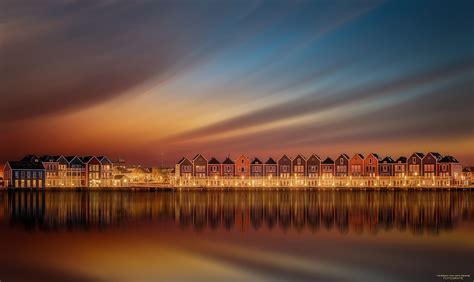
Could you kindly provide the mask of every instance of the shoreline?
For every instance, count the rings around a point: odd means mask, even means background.
[[[116,191],[131,192],[199,192],[231,192],[235,191],[246,192],[272,192],[307,191],[380,191],[469,191],[474,190],[474,186],[431,187],[349,187],[345,186],[337,187],[269,187],[174,187],[170,186],[156,187],[151,186],[147,187],[141,186],[139,187],[85,187],[67,188],[61,187],[39,188],[17,188],[1,187],[0,191],[55,191],[53,192],[62,191],[78,192],[85,191],[107,191],[112,192]]]

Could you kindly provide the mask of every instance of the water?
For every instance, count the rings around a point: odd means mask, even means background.
[[[451,274],[471,275],[466,281],[474,281],[474,192],[467,191],[381,192],[327,191],[301,192],[84,192],[34,191],[10,192],[2,191],[0,195],[0,232],[1,236],[0,281],[275,281],[443,281],[436,275]]]

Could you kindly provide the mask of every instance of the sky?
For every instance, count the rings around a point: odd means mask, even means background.
[[[112,159],[124,158],[127,163],[155,166],[172,165],[182,156],[193,157],[196,153],[223,158],[229,155],[234,158],[243,154],[261,157],[317,153],[321,157],[374,152],[395,158],[417,151],[435,151],[456,156],[463,164],[474,166],[474,1],[160,1],[48,1],[0,0],[0,162],[17,159],[26,154],[105,155]]]

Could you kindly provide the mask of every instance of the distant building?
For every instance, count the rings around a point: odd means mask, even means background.
[[[378,169],[380,177],[381,176],[394,176],[394,165],[395,161],[389,156],[387,156],[379,162],[379,169]]]
[[[4,179],[6,187],[17,188],[45,188],[45,169],[42,163],[38,159],[31,161],[8,161],[4,168]]]
[[[287,155],[283,155],[278,162],[278,172],[280,177],[283,178],[290,178],[292,172],[291,169],[292,161]]]
[[[347,154],[341,154],[335,161],[335,175],[339,177],[341,177],[348,176],[349,170],[349,158]]]
[[[335,165],[333,160],[329,157],[327,157],[321,164],[322,176],[325,177],[333,177],[335,174]]]
[[[209,160],[208,165],[207,171],[209,176],[221,176],[221,165],[219,161],[215,158],[214,157]]]
[[[193,159],[192,161],[193,169],[193,176],[199,178],[205,178],[207,175],[207,168],[208,162],[206,158],[202,155],[201,154],[197,154]]]
[[[251,176],[263,176],[264,174],[263,168],[264,168],[263,162],[260,159],[256,158],[251,162],[250,167],[250,172]]]
[[[298,154],[292,161],[292,167],[293,175],[297,177],[305,177],[307,173],[307,163],[306,159],[302,154]]]
[[[415,153],[414,153],[409,157],[407,161],[408,171],[408,176],[420,176],[422,172],[421,165],[422,167],[422,161],[424,157],[424,154],[422,153],[417,152]]]
[[[235,160],[235,172],[236,176],[246,177],[250,176],[250,161],[245,155],[241,155],[238,159]]]
[[[426,177],[430,177],[437,176],[438,174],[438,165],[442,158],[442,156],[438,153],[434,152],[430,152],[424,156],[422,160],[422,175]]]
[[[273,177],[278,175],[278,167],[277,163],[274,159],[270,157],[265,163],[264,166],[264,176],[269,177]]]
[[[315,154],[312,154],[307,160],[307,174],[309,178],[315,178],[320,176],[321,171],[320,166],[321,168],[321,160],[319,156]]]
[[[358,177],[363,175],[364,160],[364,156],[361,154],[354,154],[354,156],[350,159],[349,164],[349,175],[352,176]]]
[[[394,175],[394,176],[398,177],[402,177],[407,176],[407,158],[402,156],[398,158],[393,165]]]
[[[378,155],[379,154],[371,153],[367,155],[364,160],[364,166],[363,175],[365,176],[374,177],[378,176],[378,164],[380,160],[380,159]]]
[[[223,161],[222,166],[222,176],[227,177],[234,177],[235,175],[235,163],[229,158],[231,157],[228,157]]]

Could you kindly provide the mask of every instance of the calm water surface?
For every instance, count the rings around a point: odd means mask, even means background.
[[[466,191],[436,192],[354,192],[329,191],[309,192],[39,192],[31,191],[11,192],[0,192],[0,226],[1,230],[0,281],[6,281],[279,281],[443,281],[439,274],[464,274],[472,276],[463,281],[474,281],[474,192]]]

